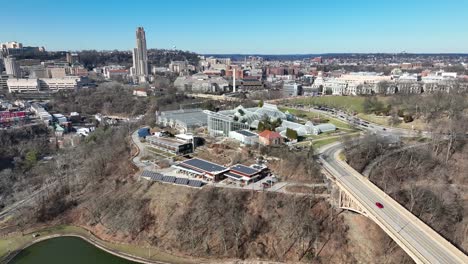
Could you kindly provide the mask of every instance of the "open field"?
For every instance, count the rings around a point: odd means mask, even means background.
[[[329,138],[321,140],[317,140],[312,142],[312,147],[313,145],[314,149],[318,149],[326,145],[331,144],[340,140],[340,137],[332,137],[334,138]]]
[[[353,129],[350,125],[345,122],[339,120],[330,116],[319,113],[311,112],[303,110],[285,107],[280,107],[278,108],[282,111],[287,111],[294,115],[299,116],[303,116],[307,119],[319,118],[322,119],[326,119],[330,120],[328,122],[334,125],[339,128],[344,129]]]
[[[357,116],[362,119],[376,124],[385,126],[389,126],[388,121],[391,118],[388,116],[377,116],[373,114],[367,114],[361,113],[357,115]],[[395,127],[399,128],[408,129],[420,130],[424,130],[426,129],[426,125],[424,123],[421,119],[415,119],[414,121],[409,123],[405,123],[403,122],[395,126]]]
[[[345,110],[350,111],[354,111],[359,113],[364,112],[363,105],[365,97],[353,96],[322,96],[320,97],[313,97],[297,98],[289,100],[290,103],[308,105],[316,105],[327,106],[331,107]]]

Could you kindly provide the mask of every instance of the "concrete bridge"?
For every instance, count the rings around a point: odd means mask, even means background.
[[[324,172],[327,176],[336,186],[338,190],[337,206],[341,208],[361,214],[371,219],[378,225],[417,263],[468,263],[468,258],[465,254],[393,199],[386,194],[362,175],[356,171],[338,157],[342,148],[340,143],[336,143],[323,148],[320,152],[320,159],[324,168]],[[376,202],[383,204],[384,208],[377,208]]]

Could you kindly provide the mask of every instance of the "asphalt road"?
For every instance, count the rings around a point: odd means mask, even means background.
[[[410,255],[409,248],[414,255],[411,257],[417,256],[419,263],[468,263],[468,257],[412,214],[390,197],[346,164],[338,159],[337,153],[342,149],[341,144],[333,144],[321,149],[322,153],[320,158],[325,168],[334,175],[337,181],[359,201],[364,206],[364,210],[382,227],[390,232],[393,236],[407,247],[407,249],[403,248]],[[382,203],[385,207],[381,209],[374,204],[378,202]]]

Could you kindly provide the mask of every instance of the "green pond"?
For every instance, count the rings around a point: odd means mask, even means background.
[[[60,237],[50,239],[34,244],[20,252],[10,263],[15,264],[95,264],[124,264],[137,263],[120,258],[97,248],[84,240],[76,237]]]

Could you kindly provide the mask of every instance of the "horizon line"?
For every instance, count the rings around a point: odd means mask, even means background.
[[[328,55],[351,54],[391,54],[400,55],[404,54],[415,55],[468,55],[468,51],[466,52],[403,52],[341,52],[335,52],[313,53],[251,53],[216,53],[204,52],[202,53],[189,50],[178,49],[164,48],[149,48],[146,50],[171,50],[176,51],[191,52],[200,55],[242,55],[244,56],[248,55],[267,56],[295,56],[318,55]],[[46,48],[46,52],[73,52],[94,51],[101,52],[108,51],[131,52],[133,51],[130,49],[96,49],[66,50],[47,50]]]

